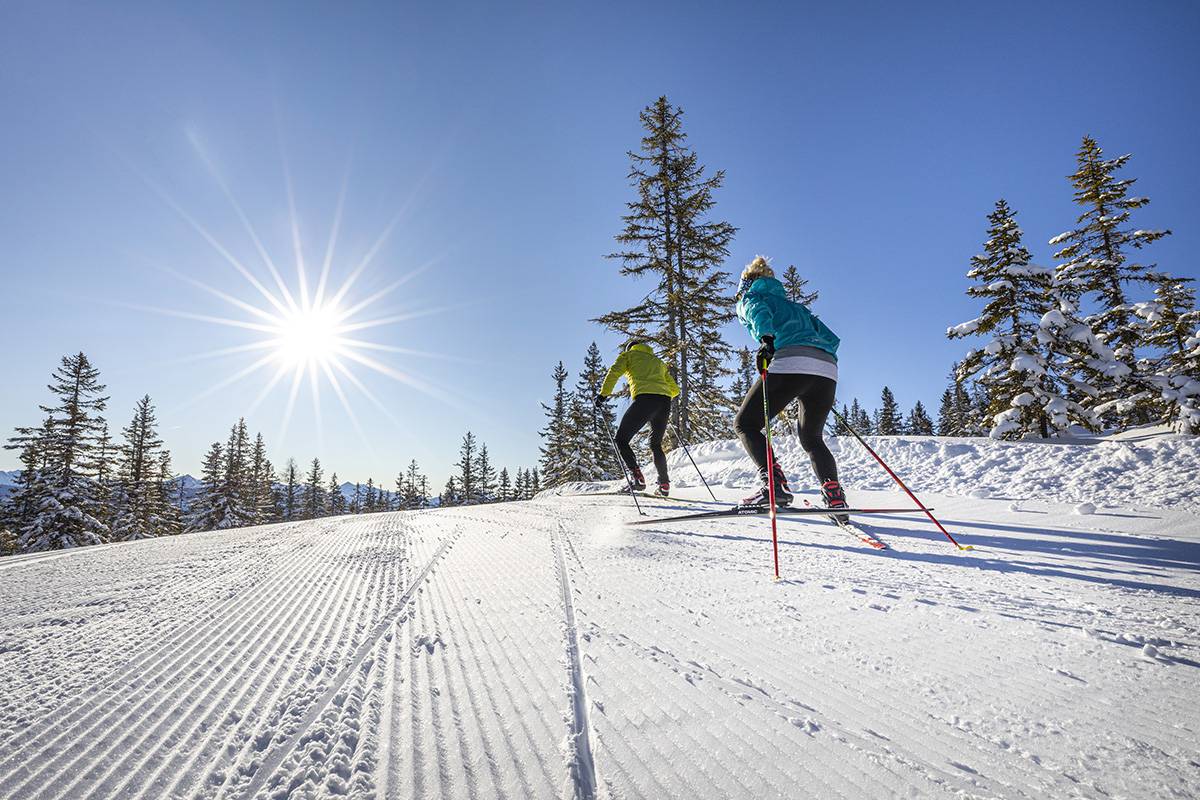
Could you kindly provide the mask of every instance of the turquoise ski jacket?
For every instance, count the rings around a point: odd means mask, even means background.
[[[736,308],[738,318],[757,342],[765,336],[773,336],[775,349],[780,350],[787,347],[802,346],[816,347],[828,353],[835,358],[840,339],[804,305],[790,301],[782,284],[775,278],[759,277],[739,299]]]

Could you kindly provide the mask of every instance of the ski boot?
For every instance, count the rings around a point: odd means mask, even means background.
[[[643,474],[640,469],[634,469],[630,479],[630,492],[636,492],[645,491],[646,485]]]
[[[660,497],[669,497],[670,484],[669,481],[660,481],[657,486],[656,494]]]
[[[791,505],[793,498],[781,469],[777,466],[774,473],[775,479],[774,483],[775,505],[779,507],[786,507]],[[767,482],[767,474],[764,470],[760,473],[762,485],[758,492],[750,497],[745,498],[740,502],[744,506],[761,506],[768,507],[770,503],[770,489]]]
[[[831,509],[844,508],[848,507],[844,491],[837,480],[827,480],[822,485],[822,495],[825,507]],[[834,515],[833,520],[839,525],[849,523],[849,515]]]

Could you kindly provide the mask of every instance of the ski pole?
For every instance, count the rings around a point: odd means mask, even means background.
[[[961,550],[973,550],[973,545],[960,545],[932,514],[899,477],[867,443],[840,413],[835,408],[831,410],[834,415],[842,424],[875,459],[893,479],[924,512],[949,541]]]
[[[770,422],[771,420],[767,395],[767,371],[764,367],[760,373],[763,398],[765,432],[767,445],[768,491],[770,506],[770,518],[771,522],[774,566],[774,580],[780,580],[777,530],[777,516],[775,502],[774,469],[773,449]]]
[[[672,422],[672,428],[675,432],[676,436],[688,457],[714,501],[717,500],[712,490],[695,461],[691,456],[686,443],[681,436],[677,427]]]
[[[640,503],[637,498],[637,492],[633,490],[633,485],[625,463],[617,446],[612,430],[606,420],[605,427],[607,431],[618,462],[621,466],[623,474],[627,482],[627,486],[640,516],[647,516],[640,508]]]

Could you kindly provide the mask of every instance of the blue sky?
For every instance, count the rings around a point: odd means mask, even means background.
[[[919,399],[935,409],[949,365],[968,345],[945,340],[944,328],[975,316],[977,306],[963,294],[968,261],[984,240],[985,216],[1001,195],[1015,207],[1037,261],[1053,264],[1046,240],[1070,226],[1076,214],[1066,179],[1082,134],[1095,135],[1109,154],[1133,152],[1129,173],[1153,202],[1134,221],[1176,232],[1148,252],[1167,271],[1197,278],[1200,167],[1197,151],[1200,7],[1190,3],[828,4],[396,4],[335,3],[78,4],[16,2],[0,11],[0,272],[6,340],[0,427],[34,423],[50,372],[63,354],[83,349],[100,368],[112,395],[109,416],[114,431],[127,422],[137,396],[151,394],[178,469],[196,472],[202,454],[258,397],[272,372],[258,372],[197,400],[197,395],[256,360],[257,352],[186,361],[191,355],[253,343],[261,333],[146,310],[250,318],[179,274],[247,302],[266,302],[178,211],[183,211],[260,280],[271,283],[263,260],[215,175],[219,176],[295,290],[295,259],[284,165],[290,168],[302,254],[312,275],[323,262],[342,187],[347,187],[330,282],[338,284],[397,220],[347,297],[360,300],[425,266],[363,317],[424,314],[363,332],[373,342],[441,355],[371,354],[426,386],[432,395],[358,365],[353,370],[387,413],[347,384],[361,435],[325,383],[318,415],[304,385],[283,436],[287,379],[247,419],[266,436],[275,463],[318,456],[344,479],[390,479],[413,457],[441,484],[465,429],[482,437],[499,465],[531,465],[552,365],[561,357],[573,371],[594,338],[611,358],[617,340],[586,320],[635,301],[644,292],[605,260],[628,198],[626,151],[638,145],[638,111],[661,93],[686,109],[685,126],[704,163],[727,172],[716,213],[740,228],[728,266],[734,272],[758,252],[797,266],[822,293],[815,308],[841,336],[841,394],[874,403],[886,383],[906,408]]]

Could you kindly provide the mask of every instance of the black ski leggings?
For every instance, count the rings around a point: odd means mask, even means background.
[[[649,442],[653,457],[659,483],[664,483],[669,480],[666,459],[662,448],[662,444],[669,418],[671,403],[671,398],[665,395],[653,394],[640,394],[635,397],[623,416],[617,430],[616,437],[617,446],[623,460],[632,473],[637,471],[637,463],[630,442],[636,433],[649,422],[651,426],[650,438]]]
[[[838,479],[836,462],[823,440],[823,429],[835,400],[836,382],[828,377],[806,374],[768,373],[767,380],[768,390],[767,397],[773,419],[793,400],[800,400],[800,414],[798,431],[801,444],[810,458],[819,482]],[[744,400],[735,420],[735,429],[745,448],[763,473],[767,470],[767,462],[762,382],[761,376],[754,384]]]

